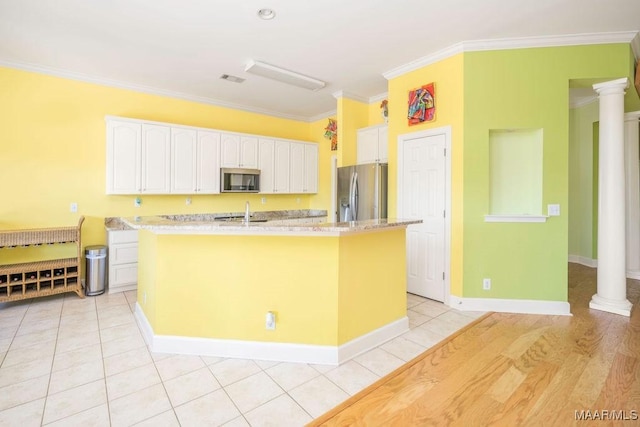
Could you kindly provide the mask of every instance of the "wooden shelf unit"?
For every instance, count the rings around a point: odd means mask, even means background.
[[[5,302],[69,292],[74,292],[84,299],[84,291],[80,275],[80,267],[82,259],[81,227],[85,217],[80,217],[78,225],[74,227],[64,227],[18,230],[0,230],[0,250],[15,247],[37,246],[45,244],[75,244],[77,250],[76,257],[71,258],[55,259],[4,265],[0,265],[0,302]]]

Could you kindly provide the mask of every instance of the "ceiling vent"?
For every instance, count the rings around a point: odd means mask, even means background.
[[[245,81],[245,79],[236,76],[225,74],[224,74],[220,76],[221,79],[236,83],[241,83]]]
[[[295,86],[315,91],[325,87],[326,83],[322,81],[291,71],[258,61],[251,60],[246,67],[244,71]]]

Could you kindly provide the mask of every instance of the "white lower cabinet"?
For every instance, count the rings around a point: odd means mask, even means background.
[[[108,293],[113,293],[133,290],[137,290],[138,268],[138,230],[109,230],[108,235]]]

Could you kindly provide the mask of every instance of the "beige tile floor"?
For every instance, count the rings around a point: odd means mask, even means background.
[[[153,353],[149,351],[134,319],[135,291],[80,299],[74,293],[0,305],[0,426],[218,426],[298,426],[307,423],[390,372],[482,314],[458,312],[443,305],[411,294],[407,296],[410,331],[339,366],[286,363]]]

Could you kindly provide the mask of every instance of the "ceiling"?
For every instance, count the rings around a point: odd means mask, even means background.
[[[319,118],[336,109],[335,93],[340,91],[371,101],[388,90],[384,73],[466,41],[613,32],[637,32],[640,28],[640,0],[540,0],[525,2],[510,0],[317,0],[313,1],[293,0],[0,0],[0,64],[204,102],[303,120]],[[252,58],[328,82],[323,89],[311,91],[244,72],[245,66]],[[256,14],[259,8],[271,8],[277,13],[274,20],[260,20]],[[223,73],[246,79],[242,84],[219,79]]]

